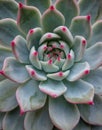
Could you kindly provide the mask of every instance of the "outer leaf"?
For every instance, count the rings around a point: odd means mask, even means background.
[[[102,68],[100,68],[96,70],[89,72],[91,73],[82,79],[90,83],[94,86],[95,92],[96,94],[101,95],[102,95]]]
[[[15,93],[18,86],[19,85],[7,79],[6,79],[0,82],[0,111],[4,111],[3,112],[12,110],[13,109],[18,105],[16,100]]]
[[[101,30],[102,26],[102,20],[98,21],[92,26],[92,36],[89,41],[88,46],[89,47],[97,43],[97,42],[101,42],[102,40],[102,28]],[[96,5],[95,4],[95,6],[96,6]]]
[[[19,6],[18,14],[17,23],[21,30],[26,34],[27,34],[29,30],[33,28],[38,27],[42,24],[40,22],[41,20],[40,19],[41,15],[39,11],[36,7],[27,6],[20,3]]]
[[[79,105],[79,110],[81,114],[81,116],[85,122],[86,121],[88,123],[95,125],[102,125],[102,97],[97,95],[96,95],[94,99],[94,105]]]
[[[19,62],[28,64],[29,62],[29,52],[26,44],[27,44],[25,39],[19,35],[17,36],[16,36],[14,40],[10,43],[12,43],[12,50],[16,58]]]
[[[73,130],[92,130],[90,125],[86,124],[83,120],[80,120],[80,122],[78,124]]]
[[[26,70],[25,66],[22,64],[21,64],[13,58],[11,57],[9,57],[5,59],[3,69],[4,75],[10,79],[14,81],[19,83],[23,83],[29,79],[29,76],[27,71]]]
[[[0,0],[0,19],[7,18],[9,17],[10,18],[16,19],[17,15],[17,13],[18,7],[16,2],[11,0],[7,1],[8,0]]]
[[[7,116],[4,117],[3,124],[3,129],[6,130],[24,130],[23,121],[24,123],[24,115],[20,116],[19,114],[19,110],[17,107],[15,110],[11,111],[5,115]]]
[[[12,56],[11,50],[2,46],[0,46],[0,71],[2,69],[4,60],[6,57]]]
[[[65,101],[66,100],[62,97],[61,97],[54,99],[50,98],[49,105],[49,111],[50,117],[55,126],[62,130],[71,130],[75,127],[79,120],[80,116],[79,112],[76,106]]]
[[[37,7],[41,12],[42,13],[50,6],[51,2],[51,0],[38,0],[40,1],[34,0],[25,0],[27,5],[29,5]]]
[[[98,3],[97,0],[89,0],[91,1],[87,0],[81,0],[79,1],[80,11],[81,15],[86,15],[91,14],[92,18],[92,22],[94,22],[99,18],[102,16],[102,1],[100,0],[98,0]]]
[[[10,46],[10,43],[14,38],[16,36],[19,34],[20,35],[21,34],[22,35],[18,29],[17,24],[16,26],[16,21],[15,21],[11,19],[7,18],[8,19],[4,19],[0,20],[0,40],[1,44],[5,45],[6,46]]]
[[[55,98],[63,94],[66,90],[66,88],[64,84],[62,83],[64,82],[59,81],[59,82],[55,80],[48,79],[48,80],[40,83],[39,86],[40,90],[45,93],[54,98]]]
[[[64,81],[65,86],[67,87],[67,91],[65,92],[64,96],[66,100],[72,103],[77,103],[75,104],[80,103],[88,103],[93,101],[94,93],[94,89],[93,85],[90,84],[82,80],[79,80],[75,82],[70,83],[72,82]]]
[[[90,67],[91,70],[95,69],[101,65],[102,63],[102,42],[99,42],[97,43],[91,47],[87,49],[83,58],[83,61],[87,61],[89,63]]]
[[[0,130],[4,129],[2,127],[2,122],[5,115],[5,113],[1,112],[0,115]]]
[[[38,87],[39,83],[40,82],[33,80],[31,80],[26,83],[20,86],[17,90],[16,94],[17,100],[19,104],[21,112],[22,113],[26,112],[27,111],[32,111],[40,108],[44,106],[46,99],[46,95],[40,91]]]
[[[71,0],[58,0],[56,3],[56,8],[64,15],[65,19],[65,25],[69,27],[69,26],[71,22],[72,18],[79,14],[79,8],[77,2],[74,0],[69,1]]]
[[[78,35],[80,35],[86,38],[86,40],[87,38],[88,40],[91,35],[91,27],[90,20],[90,16],[78,16],[74,18],[73,19],[71,23],[70,28],[70,29],[73,35],[73,36]]]
[[[42,109],[34,111],[35,112],[28,112],[26,115],[24,123],[25,129],[26,130],[52,130],[53,125],[50,119],[48,111],[48,107],[46,104]]]
[[[49,9],[47,9],[44,13],[42,17],[42,25],[44,32],[52,32],[55,28],[59,26],[64,25],[65,21],[64,17],[54,6],[50,6]]]
[[[81,78],[87,74],[89,73],[90,67],[88,63],[86,62],[82,63],[75,63],[73,67],[71,69],[69,74],[67,78],[68,81],[75,81]]]

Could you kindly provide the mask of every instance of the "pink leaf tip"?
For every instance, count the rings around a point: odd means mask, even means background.
[[[86,18],[88,22],[91,20],[91,15],[87,15]]]
[[[34,32],[33,28],[32,30],[31,28],[29,31],[29,34],[33,34]]]
[[[51,36],[50,32],[47,36],[47,38],[52,38],[52,34]]]
[[[51,64],[53,63],[51,58],[48,62],[48,64],[52,65]]]
[[[87,103],[90,105],[94,105],[94,103],[95,102],[91,101]]]
[[[52,11],[56,9],[55,8],[54,5],[51,5],[49,9]]]
[[[63,72],[59,72],[58,75],[60,77],[64,76],[63,75]]]
[[[87,43],[85,39],[83,39],[82,42],[83,45],[85,46]]]
[[[34,57],[38,55],[38,52],[36,51],[34,51],[33,54]]]
[[[61,43],[60,48],[63,49],[64,47],[63,43],[62,45]]]
[[[23,8],[23,5],[20,1],[19,6],[19,8]]]
[[[67,28],[66,27],[62,27],[62,31],[65,32],[66,32]]]
[[[85,70],[84,73],[85,75],[89,74],[90,70]]]
[[[25,112],[22,110],[20,110],[20,116],[23,116]]]
[[[35,75],[35,71],[33,69],[31,72],[31,76],[34,76]]]
[[[4,75],[4,74],[3,70],[0,70],[0,75]]]
[[[15,46],[15,42],[13,40],[11,43],[11,47],[14,47]]]
[[[71,59],[71,55],[69,53],[67,56],[68,59]]]

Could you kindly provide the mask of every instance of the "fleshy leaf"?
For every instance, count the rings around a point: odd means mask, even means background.
[[[71,0],[58,0],[56,3],[56,8],[64,15],[65,19],[65,24],[68,28],[71,22],[72,18],[79,14],[79,8],[77,2],[74,0],[69,1]]]
[[[67,80],[72,82],[77,80],[88,74],[90,70],[90,67],[88,63],[86,62],[82,63],[75,63],[73,67],[71,69],[69,74],[67,78]]]
[[[40,81],[44,81],[47,80],[47,76],[46,75],[41,69],[41,71],[37,69],[30,65],[26,65],[26,68],[29,74],[32,79]]]
[[[48,79],[48,80],[40,83],[39,86],[40,90],[45,93],[54,98],[55,98],[63,94],[66,90],[66,88],[62,81],[59,81],[59,82],[55,80]]]
[[[102,28],[101,30],[102,26],[102,20],[100,20],[96,22],[92,27],[92,35],[89,41],[88,46],[89,47],[97,43],[97,42],[101,42],[102,40]],[[95,6],[96,6],[96,5],[95,4]]]
[[[5,113],[4,112],[0,112],[0,130],[4,129],[2,127],[2,125],[3,119],[5,115]]]
[[[55,27],[54,32],[59,35],[62,39],[63,40],[70,46],[74,45],[73,44],[73,37],[71,33],[67,27],[65,26],[60,26],[56,28]]]
[[[79,123],[77,125],[73,130],[92,130],[90,125],[89,125],[86,123],[81,119],[80,119]]]
[[[89,39],[91,35],[91,29],[90,16],[89,15],[87,16],[78,16],[74,18],[73,19],[70,26],[70,29],[73,35],[73,36],[78,35],[80,35],[86,38],[87,39]]]
[[[41,12],[42,13],[50,6],[51,2],[51,0],[38,0],[40,1],[34,0],[26,0],[26,4],[29,5],[37,7]]]
[[[59,58],[57,58],[54,63],[55,65],[59,67],[59,69],[62,69],[63,64],[65,63],[65,59]]]
[[[38,52],[34,49],[36,48],[32,47],[30,53],[29,57],[30,61],[34,67],[41,70],[41,64],[39,59]]]
[[[99,68],[99,69],[91,71],[90,74],[83,78],[83,80],[87,81],[88,82],[94,86],[95,92],[96,94],[101,95],[102,95],[102,68]]]
[[[27,38],[27,43],[28,49],[31,49],[34,45],[35,49],[38,49],[39,45],[39,42],[42,35],[42,31],[41,28],[33,28],[35,29],[30,29],[27,35],[26,40]]]
[[[22,4],[23,3],[19,3],[18,15],[17,19],[17,23],[19,27],[23,32],[25,34],[27,34],[30,29],[41,26],[41,22],[40,24],[41,19],[41,15],[39,11],[36,7],[27,6]]]
[[[80,11],[80,15],[86,15],[90,14],[92,17],[92,23],[99,19],[102,15],[102,1],[100,0],[98,0],[98,3],[97,0],[81,0],[79,1]]]
[[[24,123],[25,129],[26,130],[52,130],[53,126],[53,125],[50,119],[48,110],[48,106],[46,104],[44,107],[39,110],[34,111],[32,112],[28,112],[26,115]]]
[[[23,121],[24,123],[24,118],[25,116],[24,115],[20,116],[19,113],[19,109],[18,108],[14,109],[14,110],[7,113],[4,118],[3,123],[3,129],[6,130],[24,130]]]
[[[19,35],[17,36],[16,36],[14,40],[11,42],[12,50],[17,60],[22,63],[27,63],[28,65],[29,61],[29,52],[26,44],[27,44],[25,39]]]
[[[45,61],[41,61],[42,67],[44,71],[49,73],[53,72],[57,72],[59,69],[59,67],[52,63],[52,60],[51,60],[44,62]]]
[[[5,47],[1,46],[0,47],[0,71],[2,69],[4,60],[6,57],[12,56],[12,54],[11,50]]]
[[[74,53],[71,49],[70,53],[67,54],[65,62],[62,67],[63,72],[64,71],[67,70],[71,67],[73,66],[74,62]]]
[[[16,95],[18,103],[19,104],[21,113],[23,113],[27,111],[32,111],[40,108],[44,106],[46,99],[46,95],[40,91],[38,86],[39,84],[39,82],[34,80],[31,80],[22,85],[17,89]]]
[[[80,116],[78,109],[76,106],[76,105],[68,103],[63,97],[60,97],[55,99],[51,98],[50,97],[49,106],[49,111],[50,117],[54,125],[60,129],[65,130],[72,130],[77,124],[79,120]]]
[[[18,7],[16,2],[11,0],[7,1],[8,0],[0,0],[0,19],[9,18],[7,17],[11,18],[16,19],[17,15],[17,13]]]
[[[73,49],[75,56],[75,60],[76,62],[80,61],[83,57],[87,44],[87,42],[84,37],[80,36],[75,36],[74,42]]]
[[[66,79],[64,82],[64,83],[67,88],[67,90],[64,95],[65,99],[69,102],[77,104],[84,103],[88,104],[88,103],[93,101],[94,93],[94,89],[93,85],[90,84],[82,80],[80,80],[73,82],[72,83],[67,81]]]
[[[51,6],[46,10],[42,16],[42,25],[44,32],[53,32],[54,29],[59,26],[64,25],[65,21],[64,17],[53,5]]]
[[[18,104],[17,103],[15,93],[18,86],[18,84],[7,79],[6,79],[2,81],[0,81],[0,111],[4,112],[9,111],[17,107]]]
[[[90,124],[97,125],[102,125],[102,96],[95,95],[94,100],[94,105],[83,105],[85,104],[81,105],[78,105],[80,113],[81,113],[81,116],[84,121]]]
[[[85,54],[83,58],[83,61],[87,61],[89,63],[90,67],[91,70],[95,69],[101,65],[102,63],[102,42],[99,42],[89,48],[85,51]]]
[[[70,71],[68,70],[64,72],[61,71],[56,73],[47,74],[47,77],[52,79],[55,80],[60,81],[66,78],[68,75]]]
[[[18,28],[16,24],[16,21],[12,19],[7,18],[5,19],[0,20],[0,43],[6,46],[10,46],[10,43],[14,38],[16,36],[19,34],[20,35],[22,35],[20,31],[19,32]]]
[[[13,58],[11,57],[9,57],[5,59],[3,68],[3,72],[5,76],[9,78],[9,79],[19,83],[23,83],[29,79],[29,76],[27,71],[24,65],[20,63]]]

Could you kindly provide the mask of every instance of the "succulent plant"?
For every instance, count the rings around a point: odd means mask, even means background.
[[[97,1],[95,0],[29,0],[0,0],[0,130],[102,130],[102,19],[102,0]]]

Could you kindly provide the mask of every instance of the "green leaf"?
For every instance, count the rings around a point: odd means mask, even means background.
[[[8,19],[4,19],[0,20],[0,40],[1,44],[3,44],[5,46],[10,46],[10,42],[15,38],[13,37],[17,36],[18,34],[21,35],[23,34],[18,30],[17,24],[16,26],[16,21],[12,19],[6,18]]]
[[[50,6],[51,2],[51,0],[26,0],[26,4],[29,5],[37,7],[40,11],[42,13]]]
[[[102,95],[102,68],[99,68],[99,69],[92,71],[85,77],[82,79],[85,80],[87,82],[88,82],[94,86],[95,92],[96,94],[101,95]]]
[[[3,69],[4,75],[8,78],[16,82],[20,83],[24,83],[25,82],[30,78],[26,69],[24,65],[20,63],[13,58],[11,57],[9,57],[5,59]]]
[[[90,125],[86,123],[81,119],[80,119],[79,123],[77,125],[73,130],[92,130]]]
[[[24,115],[20,116],[19,113],[19,109],[18,108],[14,109],[14,110],[7,113],[4,118],[3,123],[3,129],[6,130],[24,130],[24,125],[23,124],[25,115],[24,117]]]
[[[46,104],[44,107],[38,110],[32,112],[28,112],[26,115],[24,122],[25,130],[52,130],[53,125],[50,119],[48,110],[48,106]]]
[[[3,119],[5,115],[5,113],[4,112],[0,112],[0,130],[4,129],[2,127],[2,125]]]
[[[73,44],[73,37],[71,33],[67,27],[65,26],[60,26],[56,28],[55,27],[54,32],[60,36],[62,40],[66,42],[66,44],[67,44],[71,47]]]
[[[83,58],[83,61],[87,61],[89,63],[91,71],[92,70],[93,70],[100,66],[102,63],[102,42],[99,42],[89,48],[85,51],[85,54]]]
[[[80,80],[73,82],[72,83],[67,81],[66,79],[64,82],[64,83],[67,88],[67,90],[64,95],[65,99],[69,102],[77,104],[83,103],[87,103],[86,104],[93,101],[94,93],[94,89],[93,85],[90,84],[82,80]]]
[[[48,79],[48,80],[40,83],[39,86],[40,90],[45,93],[54,98],[55,98],[63,94],[66,90],[66,88],[62,81],[59,81],[59,82],[55,80]]]
[[[31,78],[38,81],[43,81],[47,80],[47,77],[45,72],[41,70],[39,70],[30,65],[26,65],[26,68]]]
[[[81,104],[83,105],[78,105],[80,113],[81,113],[81,116],[84,121],[90,124],[94,125],[98,124],[96,125],[102,125],[102,96],[95,95],[94,100],[94,105],[85,105]]]
[[[40,23],[41,19],[41,15],[39,11],[36,7],[27,6],[20,3],[19,4],[18,15],[17,19],[17,23],[20,29],[22,30],[24,34],[27,34],[29,30],[33,28],[38,27],[42,24]]]
[[[76,105],[71,104],[66,101],[63,97],[58,97],[60,98],[55,98],[57,99],[50,98],[49,103],[49,111],[50,117],[54,125],[60,129],[65,130],[72,130],[77,124],[79,120],[80,116],[79,112],[76,106]]]
[[[65,24],[68,28],[71,22],[72,18],[79,14],[79,8],[77,2],[74,0],[58,0],[56,3],[56,8],[64,15],[65,19]]]
[[[102,16],[102,1],[100,0],[98,0],[98,3],[97,0],[81,0],[79,1],[80,11],[80,15],[86,15],[90,14],[92,18],[91,22],[92,20],[92,24],[93,23],[97,20]]]
[[[27,111],[31,111],[36,110],[44,106],[44,105],[46,101],[46,95],[40,91],[38,85],[39,87],[39,82],[34,80],[31,80],[27,82],[26,83],[21,85],[17,90],[16,95],[18,103],[19,104],[21,113],[23,113]]]
[[[12,48],[12,50],[16,58],[20,63],[24,63],[29,64],[29,53],[26,43],[27,45],[26,41],[22,36],[18,35],[19,36],[16,36],[14,40],[11,42]]]
[[[6,79],[2,81],[0,81],[0,111],[4,112],[9,111],[15,108],[15,106],[16,108],[18,104],[17,103],[15,95],[16,90],[18,86],[18,84],[7,79]]]
[[[73,49],[75,56],[75,60],[76,62],[80,61],[83,57],[87,44],[87,42],[84,37],[80,36],[75,36],[74,42]]]
[[[14,19],[16,19],[17,15],[18,6],[16,2],[11,0],[7,1],[8,0],[0,0],[0,19],[9,18],[7,17]]]
[[[46,32],[53,32],[53,31],[56,27],[64,25],[65,21],[64,17],[54,6],[50,6],[44,13],[42,16],[42,27],[45,33]]]
[[[87,39],[89,39],[91,35],[91,29],[90,16],[89,15],[87,16],[78,16],[72,19],[72,21],[70,27],[70,31],[72,32],[73,36],[78,35],[80,35],[86,38]]]
[[[11,50],[5,47],[1,46],[0,47],[0,71],[2,69],[3,65],[3,63],[6,57],[12,56],[12,54]]]
[[[72,82],[77,80],[81,78],[87,74],[89,73],[90,67],[88,63],[86,62],[82,62],[84,63],[75,63],[74,65],[70,70],[70,72],[67,78],[67,80]]]
[[[42,35],[42,31],[41,28],[33,28],[35,29],[30,29],[30,30],[27,35],[26,40],[27,38],[27,43],[28,49],[30,49],[34,46],[36,50],[37,50],[39,46],[39,42]]]
[[[92,27],[92,35],[88,43],[88,47],[89,47],[97,43],[97,42],[101,42],[102,40],[102,28],[101,30],[102,26],[102,20],[100,20],[96,22],[95,23]]]

